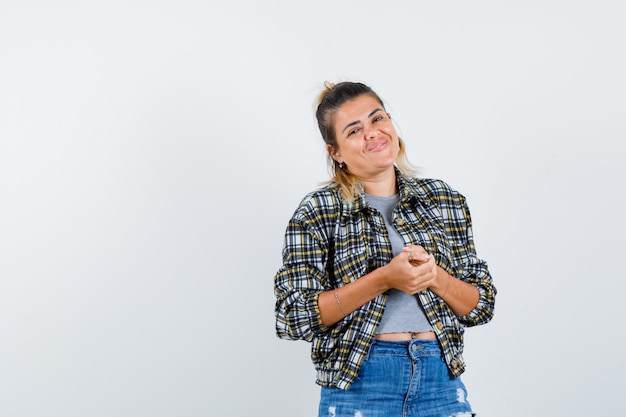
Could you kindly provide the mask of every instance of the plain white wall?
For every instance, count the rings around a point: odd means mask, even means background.
[[[313,120],[313,102],[324,81],[354,80],[368,83],[381,95],[398,124],[412,160],[424,176],[442,178],[466,195],[472,211],[479,254],[489,262],[499,292],[494,322],[467,331],[465,380],[474,406],[482,417],[619,415],[625,370],[623,320],[625,203],[626,8],[621,1],[271,1],[2,1],[0,8],[0,415],[8,417],[315,416],[319,396],[306,342],[285,342],[274,337],[272,278],[278,267],[285,224],[302,196],[327,178],[323,145]]]

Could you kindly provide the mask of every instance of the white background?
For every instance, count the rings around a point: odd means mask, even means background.
[[[278,340],[274,334],[272,275],[278,270],[284,229],[300,198],[327,178],[324,148],[313,118],[313,103],[324,81],[361,80],[374,88],[386,102],[421,176],[442,178],[468,197],[479,255],[488,261],[498,290],[495,319],[488,325],[467,330],[465,380],[473,407],[484,417],[621,415],[625,370],[624,295],[625,221],[626,7],[622,1],[291,1],[60,1],[0,0],[0,415],[4,417],[316,416],[318,395],[307,343]]]

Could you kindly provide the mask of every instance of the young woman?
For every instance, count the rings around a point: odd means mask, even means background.
[[[461,376],[465,366],[462,355],[464,327],[487,323],[493,316],[496,291],[485,261],[477,257],[473,241],[470,214],[464,197],[441,180],[415,178],[406,157],[404,142],[398,136],[382,101],[372,89],[361,83],[344,82],[336,84],[326,84],[315,115],[329,155],[332,177],[330,183],[306,195],[288,223],[283,251],[283,263],[275,276],[276,314],[276,333],[281,338],[311,341],[311,357],[317,372],[317,382],[321,387],[319,417],[473,416]]]

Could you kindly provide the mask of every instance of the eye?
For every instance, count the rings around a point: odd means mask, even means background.
[[[385,118],[381,115],[377,116],[373,119],[373,122],[377,122],[382,120]]]
[[[355,128],[349,131],[347,136],[352,136],[354,134],[358,133],[361,129],[359,128]]]

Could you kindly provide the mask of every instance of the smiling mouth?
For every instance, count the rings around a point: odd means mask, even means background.
[[[387,144],[387,142],[385,141],[380,141],[382,142],[375,143],[373,146],[369,147],[368,151],[373,152],[375,152],[383,149],[386,148]]]

